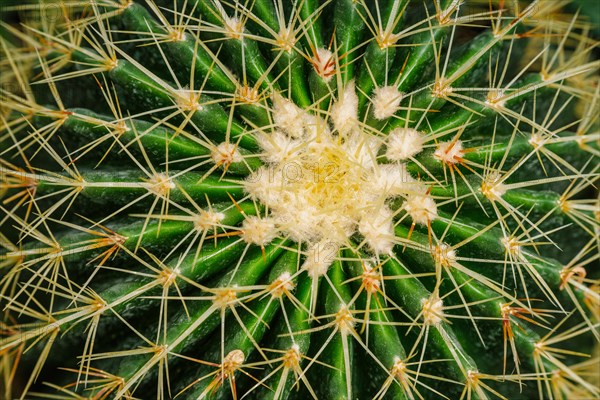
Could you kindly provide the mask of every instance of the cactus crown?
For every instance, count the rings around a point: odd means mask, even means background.
[[[600,209],[597,189],[599,157],[598,106],[600,99],[598,48],[585,17],[564,13],[570,2],[453,0],[426,2],[403,0],[202,1],[98,0],[90,2],[38,0],[0,10],[22,23],[1,22],[0,221],[0,366],[3,397],[81,399],[135,398],[386,399],[598,398],[599,282],[597,269]]]

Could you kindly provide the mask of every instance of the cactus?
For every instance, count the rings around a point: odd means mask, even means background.
[[[569,1],[454,0],[420,1],[313,0],[193,1],[140,0],[50,1],[37,0],[7,7],[0,29],[1,52],[0,191],[0,365],[2,398],[103,399],[137,398],[376,399],[598,399],[599,286],[598,109],[600,99],[598,45],[584,14],[569,14]]]

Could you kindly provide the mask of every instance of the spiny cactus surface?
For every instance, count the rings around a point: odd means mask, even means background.
[[[600,99],[597,29],[567,1],[251,0],[162,1],[151,0],[39,1],[7,5],[0,28],[0,232],[0,367],[2,398],[88,399],[245,399],[589,399],[598,398],[599,284],[599,147],[598,110]]]

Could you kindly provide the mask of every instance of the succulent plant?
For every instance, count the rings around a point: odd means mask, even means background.
[[[598,272],[599,224],[599,60],[593,26],[581,15],[567,12],[569,1],[509,1],[224,0],[182,1],[150,0],[38,1],[6,6],[1,28],[0,215],[0,366],[2,398],[101,399],[115,398],[398,399],[598,399],[600,276]]]

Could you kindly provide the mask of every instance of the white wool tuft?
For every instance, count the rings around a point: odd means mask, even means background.
[[[318,48],[315,55],[312,57],[311,61],[316,72],[323,80],[326,84],[330,81],[335,72],[335,60],[332,52],[325,48]]]
[[[365,237],[366,247],[376,254],[388,254],[394,246],[393,214],[385,203],[393,198],[407,198],[406,210],[416,223],[425,224],[437,216],[436,204],[427,194],[428,188],[410,176],[403,163],[380,164],[378,159],[383,158],[382,147],[387,144],[386,151],[402,155],[393,160],[421,151],[422,139],[417,130],[397,129],[389,136],[379,136],[361,130],[357,118],[358,101],[355,84],[352,80],[338,93],[337,101],[329,112],[312,113],[301,109],[279,94],[274,94],[272,113],[273,127],[256,135],[258,143],[262,150],[261,159],[267,163],[256,170],[243,182],[244,188],[251,198],[259,202],[267,208],[271,226],[244,230],[244,241],[255,243],[269,242],[278,232],[298,243],[305,243],[310,249],[326,239],[329,244],[345,244],[351,236],[359,232]],[[315,276],[325,272],[329,264],[308,257],[307,270]],[[379,88],[384,92],[392,89]]]
[[[297,39],[294,30],[291,26],[289,27],[282,25],[278,33],[275,38],[277,44],[283,51],[290,52],[295,44]]]
[[[321,218],[319,215],[319,210],[315,207],[298,198],[292,198],[286,203],[295,205],[304,203],[303,207],[297,210],[294,214],[284,212],[278,208],[275,213],[278,226],[293,240],[297,242],[312,242],[318,239],[321,233],[318,229],[320,226]]]
[[[385,86],[383,87],[379,87],[375,89],[372,101],[373,107],[373,114],[377,120],[382,120],[393,116],[400,107],[400,103],[403,97],[403,93],[398,90],[395,86]]]
[[[443,301],[439,297],[431,295],[433,296],[430,298],[426,298],[421,300],[422,306],[422,313],[425,324],[430,325],[437,325],[442,321],[444,316],[443,307]]]
[[[244,31],[244,25],[243,21],[236,17],[224,17],[224,22],[223,20],[225,31],[225,36],[235,39],[239,39]]]
[[[384,164],[378,166],[375,173],[375,178],[371,183],[373,186],[373,190],[378,193],[389,193],[389,195],[396,196],[413,192],[415,190],[414,179],[407,171],[405,164]]]
[[[302,146],[302,142],[291,138],[282,132],[280,131],[275,131],[270,134],[263,133],[256,135],[257,142],[263,151],[261,159],[269,163],[279,163],[287,161],[291,159],[296,155],[297,155]]]
[[[326,140],[331,141],[331,133],[329,125],[326,120],[320,117],[309,114],[305,114],[303,121],[304,135],[304,139],[309,142],[309,145],[315,142],[318,137],[319,141]]]
[[[382,145],[381,140],[372,135],[366,135],[360,131],[356,131],[349,135],[349,136],[345,141],[342,146],[353,160],[368,170],[373,170],[377,165],[377,155]]]
[[[331,108],[331,118],[334,126],[340,135],[344,136],[357,126],[358,110],[358,97],[355,91],[355,84],[353,80],[351,80],[342,91],[338,100]]]
[[[247,177],[247,178],[243,183],[245,190],[252,195],[254,199],[258,199],[264,204],[268,206],[277,203],[279,196],[279,189],[282,183],[280,175],[276,174],[273,166],[261,166],[255,171]]]
[[[208,211],[203,211],[195,217],[194,222],[194,227],[199,231],[206,231],[210,229],[214,229],[224,218],[224,214],[220,212]]]
[[[512,237],[503,237],[501,240],[502,245],[505,247],[507,253],[517,257],[521,255],[522,250],[522,246],[519,242],[517,238],[510,236]]]
[[[488,200],[493,201],[499,201],[506,192],[507,190],[506,186],[503,183],[502,177],[497,171],[493,171],[485,176],[481,184],[481,192]]]
[[[277,126],[292,138],[298,138],[304,136],[304,131],[305,119],[308,114],[288,99],[283,98],[279,93],[274,93],[272,101],[273,101],[273,109],[272,114],[274,122]]]
[[[392,161],[398,161],[405,160],[419,153],[423,150],[423,140],[420,133],[416,130],[411,128],[396,128],[389,133],[387,144],[386,157]]]
[[[393,241],[395,236],[394,232],[392,219],[393,215],[389,207],[381,206],[373,210],[367,210],[360,221],[358,227],[359,231],[364,237],[369,247],[377,254],[389,254],[394,246],[394,242]]]
[[[327,273],[327,271],[335,259],[336,259],[339,248],[337,244],[333,242],[325,240],[323,240],[310,246],[307,251],[307,256],[302,266],[302,269],[307,271],[308,276],[312,278],[319,277]]]
[[[438,144],[437,148],[434,153],[434,157],[440,161],[446,164],[455,164],[460,162],[465,153],[461,140],[455,140],[457,141],[442,142]]]
[[[262,246],[266,245],[277,237],[278,231],[275,225],[270,218],[261,218],[257,216],[249,216],[243,221],[241,229],[242,232],[241,237],[247,243]]]
[[[434,246],[432,250],[432,255],[436,263],[437,264],[445,267],[452,266],[456,261],[457,257],[456,252],[452,247],[445,243],[441,243],[441,244]]]
[[[157,173],[152,176],[147,182],[151,185],[148,189],[152,192],[157,194],[161,196],[167,196],[171,190],[176,188],[176,186],[172,179],[165,173]]]
[[[437,216],[437,206],[434,200],[428,195],[411,194],[408,195],[404,204],[404,208],[416,224],[427,225],[429,221],[434,220]]]
[[[220,165],[228,165],[242,161],[242,157],[237,148],[236,144],[226,142],[222,142],[211,151],[211,157],[215,164]]]

